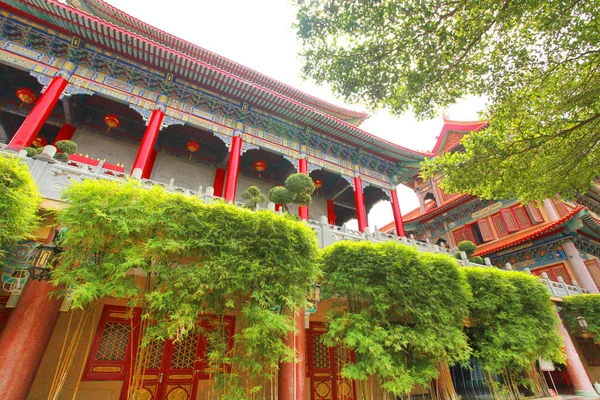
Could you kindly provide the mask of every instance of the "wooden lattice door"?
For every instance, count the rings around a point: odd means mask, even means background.
[[[307,337],[308,341],[308,355],[309,363],[308,367],[310,379],[311,393],[311,400],[355,400],[356,398],[354,383],[346,379],[341,376],[341,370],[344,364],[351,361],[351,353],[345,349],[327,347],[322,340],[322,336],[326,331],[325,325],[320,324],[311,324]]]
[[[136,392],[136,399],[149,400],[157,400],[161,399],[172,400],[190,400],[195,399],[197,373],[199,369],[200,351],[199,345],[200,337],[199,333],[190,333],[179,341],[152,341],[146,347],[144,357],[144,370],[142,386]]]

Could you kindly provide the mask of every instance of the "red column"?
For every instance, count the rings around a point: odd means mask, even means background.
[[[223,193],[223,188],[225,180],[225,174],[226,172],[224,168],[218,168],[216,169],[215,174],[213,187],[214,189],[214,196],[217,196],[222,197]]]
[[[60,129],[52,145],[56,145],[57,142],[63,140],[71,140],[73,136],[76,129],[73,125],[66,123],[60,128]]]
[[[365,207],[364,200],[364,196],[362,186],[362,182],[360,176],[356,175],[354,179],[354,183],[355,189],[354,193],[357,216],[359,231],[364,232],[365,228],[368,227],[367,217]]]
[[[142,177],[144,173],[151,174],[152,169],[149,165],[151,161],[151,153],[153,150],[165,115],[167,98],[163,95],[160,95],[155,109],[152,113],[148,122],[148,125],[143,137],[135,160],[131,172],[131,176],[138,179]]]
[[[22,400],[26,399],[33,382],[58,318],[61,301],[54,298],[49,298],[49,294],[57,289],[47,281],[37,281],[29,279],[25,286],[17,304],[0,335],[0,346],[3,350],[0,354],[0,391],[4,400]]]
[[[157,152],[153,147],[150,152],[150,155],[147,163],[141,177],[144,179],[150,179],[151,174],[156,160],[157,154]]]
[[[286,344],[295,349],[296,357],[296,362],[284,363],[280,364],[278,384],[278,400],[306,400],[306,373],[305,324],[305,320],[304,309],[301,309],[293,314],[295,325],[296,333],[291,332],[285,340]]]
[[[328,199],[327,202],[327,210],[328,222],[330,225],[334,225],[335,223],[336,218],[334,204],[334,200],[332,199]]]
[[[240,163],[242,142],[241,133],[236,131],[233,138],[228,165],[225,187],[224,199],[229,202],[234,202],[236,197],[236,192],[239,169]]]
[[[559,318],[559,330],[563,338],[564,346],[564,351],[567,359],[566,364],[566,368],[575,390],[575,395],[580,396],[589,396],[596,397],[598,396],[593,387],[589,377],[582,362],[570,336],[562,321]]]
[[[392,205],[393,213],[397,235],[402,237],[406,236],[405,230],[400,208],[399,203],[397,192],[394,186],[391,191]]]
[[[309,211],[308,206],[299,206],[298,208],[298,212],[301,219],[302,220],[308,220],[309,218]],[[308,163],[306,159],[307,158],[301,158],[299,161],[299,173],[307,174],[308,176]]]
[[[76,69],[76,65],[70,62],[65,62],[60,70],[52,80],[44,92],[36,103],[23,123],[8,144],[8,148],[18,151],[22,148],[31,145],[59,100],[68,83],[68,81]]]

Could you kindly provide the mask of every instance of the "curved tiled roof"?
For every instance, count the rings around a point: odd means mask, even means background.
[[[141,63],[166,73],[173,73],[178,80],[195,82],[212,91],[226,95],[234,99],[248,102],[251,107],[256,107],[277,115],[282,116],[298,124],[309,127],[348,143],[366,148],[376,154],[399,163],[405,162],[407,170],[401,178],[405,179],[419,170],[419,162],[433,154],[415,151],[379,138],[348,123],[328,114],[248,80],[218,68],[135,33],[123,29],[57,0],[0,0],[0,5],[4,5],[13,11],[36,20],[62,32],[81,37],[86,41],[119,54],[136,63]]]
[[[68,3],[80,9],[130,31],[137,33],[154,41],[166,45],[172,49],[188,55],[196,59],[270,89],[290,98],[323,111],[340,119],[351,123],[354,119],[357,123],[352,125],[358,125],[368,117],[367,113],[350,110],[334,105],[292,87],[201,47],[170,34],[127,14],[102,0],[68,0]]]
[[[478,256],[484,256],[504,249],[509,248],[532,239],[551,233],[552,231],[561,227],[578,214],[585,209],[583,206],[577,206],[561,218],[552,222],[547,222],[524,230],[495,241],[479,246],[473,255]]]
[[[432,151],[433,154],[437,154],[449,151],[459,146],[461,142],[455,143],[450,147],[445,146],[446,137],[449,132],[457,132],[466,133],[479,130],[483,128],[487,125],[487,121],[455,121],[444,118],[444,123],[437,141]]]

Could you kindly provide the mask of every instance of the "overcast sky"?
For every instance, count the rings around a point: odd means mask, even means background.
[[[302,80],[300,75],[301,63],[297,55],[299,48],[292,25],[295,20],[295,7],[285,0],[221,0],[215,1],[165,0],[106,0],[111,4],[131,15],[158,28],[244,65],[315,96],[338,105],[344,105],[332,95],[330,88],[322,86],[318,87],[311,82]],[[363,123],[361,128],[377,136],[414,150],[432,150],[443,124],[441,116],[432,120],[418,122],[410,115],[394,118],[384,111],[379,111]],[[478,120],[477,112],[484,106],[481,99],[468,99],[446,111],[449,118],[457,120]],[[393,220],[389,202],[381,202],[369,212],[369,226],[381,226]],[[403,214],[419,206],[416,195],[407,187],[400,187],[398,191]],[[347,108],[364,111],[367,107],[360,105],[345,105]]]

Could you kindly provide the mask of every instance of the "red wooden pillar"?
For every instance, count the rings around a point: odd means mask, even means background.
[[[334,200],[332,199],[328,199],[327,202],[327,210],[328,222],[330,225],[334,225],[335,223],[336,218],[334,204]]]
[[[226,170],[220,167],[216,169],[215,174],[213,187],[214,189],[214,196],[217,196],[222,197],[223,193],[223,189],[225,180]]]
[[[54,77],[32,109],[27,117],[8,144],[8,148],[13,150],[18,151],[22,148],[30,145],[38,134],[49,116],[59,100],[64,90],[68,84],[68,81],[75,71],[77,66],[71,62],[65,61],[59,72]]]
[[[152,172],[151,161],[151,154],[153,150],[165,115],[166,110],[167,96],[161,95],[158,99],[156,106],[150,117],[146,130],[143,137],[135,160],[131,172],[131,177],[139,179],[145,174],[149,176]]]
[[[150,155],[147,163],[141,177],[144,179],[150,179],[151,174],[156,160],[157,154],[157,153],[156,149],[152,148],[150,152]]]
[[[230,152],[225,187],[224,199],[229,202],[234,202],[236,197],[236,190],[241,156],[242,140],[242,134],[245,128],[241,122],[238,122],[235,129]]]
[[[354,178],[354,189],[355,205],[357,214],[358,226],[360,232],[364,232],[365,228],[368,227],[367,217],[365,207],[364,201],[364,197],[361,178],[357,172]]]
[[[563,338],[564,347],[564,351],[567,359],[566,364],[566,368],[575,390],[575,396],[584,396],[597,397],[597,393],[595,391],[590,379],[568,332],[559,316],[559,329],[560,333]]]
[[[305,336],[305,313],[303,308],[292,314],[294,319],[296,332],[290,332],[288,336],[285,340],[286,344],[295,350],[296,358],[296,362],[282,363],[280,364],[278,384],[278,400],[306,400],[306,350],[305,345],[306,341]]]
[[[37,281],[29,279],[24,287],[17,304],[0,335],[0,348],[4,349],[0,354],[0,391],[4,400],[26,400],[58,318],[61,301],[48,296],[57,289],[47,281]]]
[[[308,176],[308,161],[307,163],[306,155],[301,155],[301,157],[299,161],[299,173],[307,174]],[[298,209],[299,217],[303,220],[308,220],[309,218],[309,211],[308,206],[299,206]]]
[[[76,129],[73,125],[66,123],[60,128],[60,129],[52,145],[56,145],[57,142],[63,140],[71,140],[74,134]]]
[[[400,208],[399,203],[396,187],[393,187],[391,191],[392,205],[393,213],[397,235],[402,237],[406,236],[405,230]]]

